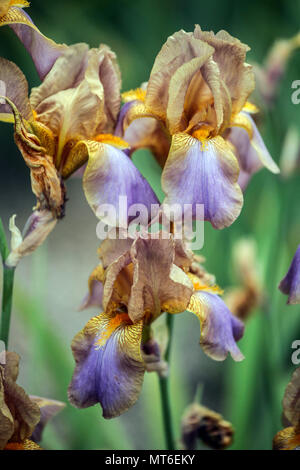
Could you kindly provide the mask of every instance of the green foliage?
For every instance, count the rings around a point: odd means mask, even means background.
[[[278,283],[285,273],[300,239],[299,183],[300,174],[293,176],[288,182],[263,170],[251,182],[245,196],[245,202],[241,217],[229,228],[219,232],[206,225],[203,253],[207,260],[207,269],[215,274],[222,288],[237,283],[231,266],[232,245],[242,236],[253,236],[258,245],[260,262],[263,272],[263,285],[268,300],[265,311],[258,311],[250,320],[240,347],[247,358],[241,363],[235,363],[229,358],[222,365],[206,359],[200,351],[193,355],[191,343],[198,340],[197,323],[186,314],[175,319],[175,327],[171,369],[171,403],[177,440],[179,436],[180,417],[184,409],[193,399],[197,384],[204,384],[203,401],[223,413],[225,418],[232,421],[236,432],[234,449],[270,449],[273,435],[280,429],[281,399],[292,369],[291,359],[291,341],[300,338],[300,310],[298,306],[286,307],[284,297],[277,289]],[[140,1],[136,0],[102,1],[91,0],[83,5],[80,0],[41,2],[32,0],[30,15],[44,33],[59,42],[71,43],[83,41],[95,46],[102,42],[108,43],[118,55],[123,76],[123,89],[134,88],[147,79],[155,56],[168,35],[181,28],[191,30],[195,22],[199,22],[203,29],[225,29],[252,47],[248,60],[262,62],[269,48],[277,37],[290,37],[297,32],[300,9],[300,1],[260,1],[244,2],[232,0],[201,2],[194,0],[185,2],[166,0]],[[45,432],[44,447],[49,448],[82,449],[163,448],[157,378],[149,375],[146,380],[137,412],[131,415],[136,423],[127,428],[126,417],[108,423],[103,419],[99,408],[77,410],[69,406]],[[38,298],[35,293],[47,290],[47,265],[44,246],[34,257],[38,267],[32,282],[32,293],[16,282],[15,310],[24,326],[24,330],[30,342],[30,359],[33,371],[30,378],[35,394],[39,394],[39,376],[48,380],[51,397],[67,402],[67,387],[71,377],[74,365],[69,345],[56,330],[55,322],[51,319],[43,293]],[[290,98],[292,81],[300,78],[300,52],[295,52],[280,87],[278,99],[271,113],[264,116],[265,123],[262,134],[274,158],[278,163],[284,137],[291,124],[297,125],[300,133],[300,108],[292,104]],[[2,187],[28,178],[28,173],[11,139],[7,138],[8,126],[0,125],[2,176]],[[2,28],[1,33],[0,55],[16,62],[25,73],[31,86],[38,84],[38,78],[31,62],[18,41],[8,29]],[[154,189],[161,197],[161,188],[156,184],[160,169],[147,151],[137,152],[134,158],[136,164],[149,178]],[[21,184],[18,196],[25,192],[25,182]],[[4,202],[1,196],[1,213]],[[66,323],[73,321],[66,317]]]

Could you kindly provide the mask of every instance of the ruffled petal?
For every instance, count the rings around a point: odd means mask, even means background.
[[[165,239],[162,234],[160,238],[154,239],[149,234],[147,238],[138,238],[133,244],[131,248],[131,258],[134,266],[133,283],[130,296],[128,308],[128,313],[133,322],[142,318],[146,312],[150,312],[154,317],[159,315],[163,311],[170,313],[179,313],[185,311],[192,295],[193,285],[184,271],[174,264],[175,254],[175,241],[170,237]]]
[[[202,57],[203,53],[206,54],[207,48],[201,41],[192,37],[191,35],[182,30],[170,36],[157,56],[153,66],[148,84],[145,103],[147,108],[154,114],[161,119],[166,119],[166,115],[169,92],[169,85],[171,78],[178,68],[185,63],[197,57]]]
[[[93,49],[87,52],[88,46],[84,44],[78,44],[71,47],[59,58],[41,86],[32,90],[30,101],[36,112],[38,120],[49,127],[58,138],[56,161],[56,166],[59,167],[65,153],[64,147],[69,141],[94,138],[100,131],[106,129],[108,120],[105,110],[104,88],[99,78],[99,63],[106,57],[99,51]],[[110,121],[113,117],[110,111]],[[111,130],[111,124],[108,129]]]
[[[290,267],[286,276],[282,280],[279,285],[281,292],[289,296],[287,304],[300,304],[300,245],[299,245],[293,259]]]
[[[232,112],[235,114],[240,112],[251,92],[254,90],[255,84],[254,74],[250,65],[245,63],[246,53],[251,49],[247,46],[223,30],[219,31],[216,35],[212,32],[201,31],[200,25],[196,25],[194,33],[194,37],[206,42],[214,48],[213,59],[218,65],[220,71],[221,79],[225,82],[230,94],[232,102]]]
[[[5,400],[4,381],[4,372],[2,367],[0,365],[0,450],[3,450],[8,441],[12,437],[14,430],[14,420],[12,415],[7,405]]]
[[[232,224],[240,213],[243,202],[243,196],[237,181],[239,173],[238,163],[228,144],[219,136],[203,142],[197,140],[186,134],[174,134],[170,151],[162,176],[162,187],[167,196],[163,204],[181,204],[192,204],[192,216],[196,217],[196,204],[204,204],[204,220],[210,221],[215,228],[221,229]]]
[[[18,442],[30,437],[35,427],[38,423],[40,419],[40,411],[38,406],[31,400],[22,387],[16,384],[16,380],[18,372],[19,357],[14,353],[6,353],[7,365],[4,366],[4,377],[2,376],[4,387],[4,391],[5,403],[9,409],[13,416],[13,423],[14,427],[10,440]],[[0,374],[0,381],[1,379],[1,372]]]
[[[241,187],[245,187],[244,181],[247,182],[246,174],[250,179],[251,175],[257,172],[264,166],[271,172],[276,174],[280,172],[279,168],[272,158],[268,151],[252,117],[247,113],[242,112],[238,115],[244,117],[249,121],[249,131],[241,127],[232,127],[228,139],[235,147],[241,170]]]
[[[143,325],[142,321],[133,325],[127,314],[114,312],[110,314],[104,313],[90,320],[82,331],[76,335],[72,343],[72,349],[76,363],[76,367],[68,393],[70,402],[75,406],[81,408],[92,406],[99,402],[102,406],[104,418],[112,418],[118,416],[128,410],[137,400],[141,389],[145,368],[141,354],[141,342]]]
[[[201,41],[199,41],[199,57],[196,57],[180,66],[171,78],[169,87],[167,111],[168,126],[171,134],[182,131],[187,127],[188,123],[185,118],[184,111],[185,100],[188,88],[195,74],[205,63],[213,53],[213,48]],[[199,79],[202,83],[206,83],[203,79],[201,73],[199,75]]]
[[[28,84],[24,75],[18,67],[14,63],[0,57],[0,95],[7,97],[11,100],[19,111],[23,118],[28,120],[34,117],[31,108],[28,97]],[[7,103],[0,100],[0,120],[8,120],[9,116],[11,116],[10,122],[14,122],[12,111],[11,107]]]
[[[135,218],[138,214],[129,214],[129,208],[134,205],[143,204],[147,211],[146,216],[151,214],[151,204],[159,204],[157,197],[146,180],[139,172],[130,159],[121,149],[108,144],[87,141],[85,144],[88,148],[89,158],[86,170],[83,179],[83,186],[87,200],[96,215],[104,220],[104,216],[100,214],[99,210],[103,204],[111,205],[116,210],[116,217],[112,213],[112,221],[109,216],[105,219],[113,226],[128,222],[127,221],[130,217]]]
[[[105,114],[107,118],[106,132],[112,132],[115,126],[120,109],[121,99],[120,91],[121,87],[121,76],[115,53],[106,45],[101,45],[99,49],[95,49],[94,53],[99,55],[100,50],[101,52],[101,56],[99,68],[99,78],[104,90],[104,96]],[[101,127],[98,131],[102,131]]]
[[[179,313],[184,311],[189,302],[193,289],[193,285],[189,278],[182,269],[173,263],[178,260],[184,267],[188,263],[187,258],[179,248],[170,234],[160,232],[156,238],[151,238],[151,234],[147,233],[135,239],[129,251],[121,253],[109,266],[106,271],[103,298],[103,305],[106,311],[112,311],[116,306],[123,305],[127,306],[130,319],[134,322],[138,321],[146,315],[151,314],[151,318],[155,318],[163,311],[171,313]]]
[[[243,336],[244,330],[244,325],[240,320],[233,316],[223,301],[218,295],[203,291],[198,291],[193,296],[187,310],[197,315],[200,321],[201,330],[200,343],[205,353],[213,359],[219,361],[225,360],[229,352],[235,361],[240,361],[245,358],[239,349],[236,343]]]
[[[294,372],[290,381],[286,388],[283,400],[283,404],[284,416],[287,421],[299,430],[300,435],[300,366]]]
[[[29,15],[20,8],[16,7],[11,7],[4,16],[0,16],[0,26],[8,25],[12,28],[31,56],[40,77],[42,80],[48,73],[58,57],[63,53],[67,46],[56,43],[42,34],[34,24]]]
[[[62,91],[75,88],[79,85],[83,78],[87,66],[88,52],[88,45],[83,43],[79,43],[67,47],[62,55],[55,63],[48,75],[38,87],[32,88],[31,92],[30,101],[33,108],[38,112],[38,108],[42,107],[38,113],[42,115],[45,110],[46,106],[41,107],[44,101]]]
[[[129,251],[135,238],[131,238],[126,230],[118,229],[117,233],[115,238],[110,238],[109,233],[107,238],[101,243],[98,249],[98,255],[103,265],[104,269],[117,260],[120,256],[124,255],[128,251]]]

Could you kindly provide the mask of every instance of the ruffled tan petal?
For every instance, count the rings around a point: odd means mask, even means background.
[[[14,422],[13,417],[5,401],[4,378],[4,368],[0,365],[0,450],[4,449],[5,446],[13,434],[14,430]]]
[[[80,43],[68,47],[60,57],[56,61],[53,67],[43,81],[38,87],[32,88],[30,98],[31,106],[38,112],[38,107],[48,98],[64,90],[71,88],[76,88],[80,83],[84,76],[84,74],[87,64],[88,44]]]
[[[199,57],[196,57],[190,60],[179,67],[171,78],[169,88],[169,97],[167,107],[167,118],[169,130],[171,134],[182,131],[188,126],[187,118],[183,114],[187,90],[195,73],[201,68],[213,53],[213,48],[201,41],[199,41],[199,49],[202,49]],[[201,75],[199,75],[199,79],[201,80]]]
[[[245,62],[246,54],[249,49],[249,47],[238,40],[225,31],[219,31],[216,35],[212,32],[201,31],[200,25],[196,25],[194,33],[194,37],[204,41],[211,45],[214,49],[213,59],[218,65],[220,71],[221,79],[225,82],[230,94],[232,102],[232,111],[234,114],[240,112],[244,105],[248,97],[254,89],[255,85],[254,74],[250,65]]]
[[[299,428],[299,435],[300,433],[300,367],[295,370],[292,376],[291,380],[286,388],[283,400],[283,406],[284,414],[288,421],[294,426]]]
[[[0,402],[2,397],[2,405],[0,410],[2,417],[0,413],[0,422],[3,420],[4,429],[8,432],[8,427],[11,428],[8,420],[13,423],[13,427],[12,432],[9,438],[12,442],[19,442],[30,437],[35,427],[40,419],[40,412],[38,406],[30,400],[29,396],[25,392],[23,388],[16,384],[16,380],[18,375],[19,356],[15,353],[6,353],[6,363],[4,366],[0,366]],[[0,426],[0,432],[2,427]]]
[[[106,271],[106,274],[103,292],[103,306],[105,311],[112,311],[120,305],[128,305],[132,282],[132,277],[133,277],[130,253],[127,251],[118,257],[114,262],[110,264]]]
[[[177,266],[174,264],[175,250],[175,243],[171,236],[165,239],[161,233],[159,238],[153,240],[150,236],[143,238],[138,238],[133,244],[131,248],[131,257],[134,267],[133,276],[133,280],[128,307],[128,313],[132,321],[135,322],[142,318],[146,312],[151,313],[154,317],[159,315],[163,310],[170,313],[176,313],[183,312],[189,303],[193,290],[193,286],[187,275]]]
[[[115,53],[107,46],[103,45],[98,49],[94,49],[94,54],[98,55],[101,50],[101,56],[99,68],[99,77],[104,89],[104,96],[105,114],[107,119],[106,132],[113,132],[114,127],[119,113],[121,101],[120,88],[121,90],[121,76]],[[101,122],[97,131],[102,132]]]
[[[67,142],[73,139],[77,140],[93,138],[99,130],[105,127],[107,120],[104,110],[104,93],[103,86],[99,78],[99,67],[100,57],[96,50],[86,51],[87,45],[81,44],[69,47],[68,51],[59,58],[41,86],[34,90],[31,96],[31,103],[37,113],[37,119],[49,127],[58,138],[58,143],[56,159],[56,166],[59,167],[64,149]],[[68,81],[64,78],[66,73],[65,66],[66,62],[68,65],[67,69],[72,70]],[[53,89],[51,95],[48,90],[44,91],[48,84]],[[59,85],[61,90],[55,91]],[[62,76],[63,78],[64,86],[61,82]],[[44,98],[46,92],[49,96]],[[74,70],[71,68],[74,63]]]
[[[197,57],[201,57],[208,50],[203,45],[202,41],[193,38],[191,34],[181,30],[168,38],[168,39],[157,56],[153,66],[148,84],[145,103],[147,108],[155,115],[162,120],[166,120],[169,91],[170,80],[179,67]]]
[[[130,250],[134,239],[129,237],[127,230],[118,229],[117,232],[116,238],[111,238],[109,237],[103,241],[98,249],[98,255],[102,263],[104,268],[106,268],[117,259],[125,253]]]

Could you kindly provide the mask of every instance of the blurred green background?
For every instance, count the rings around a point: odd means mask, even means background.
[[[171,402],[176,439],[180,437],[180,421],[184,408],[192,401],[198,384],[203,384],[203,404],[223,414],[226,419],[232,422],[236,431],[233,449],[270,449],[273,435],[281,428],[281,398],[294,366],[291,362],[291,342],[300,338],[300,306],[286,307],[286,299],[277,289],[278,283],[285,273],[300,240],[300,213],[299,208],[300,172],[287,180],[263,170],[253,178],[247,190],[242,214],[230,228],[218,232],[205,224],[205,244],[201,253],[207,258],[207,269],[216,275],[218,283],[224,288],[240,284],[232,266],[232,248],[237,240],[245,236],[254,237],[258,247],[258,258],[263,275],[263,287],[268,300],[265,311],[256,311],[247,324],[245,335],[239,346],[247,358],[241,363],[234,363],[230,357],[223,363],[214,362],[205,356],[198,344],[200,334],[198,320],[188,313],[176,316],[171,358]],[[60,1],[40,2],[33,0],[28,12],[41,30],[57,42],[87,42],[93,47],[104,41],[118,54],[123,78],[123,90],[134,88],[147,79],[157,52],[168,36],[181,28],[191,32],[196,21],[205,30],[225,29],[252,47],[247,60],[261,63],[276,38],[293,36],[300,28],[300,2],[295,0],[242,2],[238,0],[183,1],[171,0]],[[71,179],[68,183],[67,214],[45,244],[34,255],[23,260],[17,270],[10,347],[22,356],[21,370],[19,382],[29,393],[67,401],[66,390],[74,368],[69,341],[96,311],[80,312],[76,310],[86,290],[88,274],[97,263],[96,220],[85,200],[79,179]],[[125,415],[112,421],[104,421],[99,406],[80,411],[70,406],[50,424],[44,434],[43,447],[53,449],[164,449],[157,376],[147,373],[141,396],[137,404]],[[30,187],[29,174],[13,141],[12,126],[3,123],[0,127],[1,155],[1,183],[0,214],[7,229],[9,216],[16,213],[18,225],[22,227],[29,215],[34,202]],[[300,105],[293,105],[290,98],[292,81],[300,78],[300,52],[295,51],[280,85],[278,98],[271,112],[263,115],[261,131],[273,158],[278,162],[286,133],[292,124],[300,130]],[[39,80],[27,53],[9,28],[2,28],[0,32],[0,55],[14,61],[24,72],[31,87],[39,84]],[[158,191],[159,168],[148,151],[140,151],[133,159]]]

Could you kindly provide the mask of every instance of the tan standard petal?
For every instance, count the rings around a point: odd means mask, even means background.
[[[102,263],[104,268],[106,268],[112,263],[125,253],[130,250],[132,244],[134,239],[129,237],[127,231],[119,228],[116,232],[116,238],[110,238],[109,233],[107,239],[103,240],[98,249],[98,255]]]
[[[248,46],[242,43],[237,39],[233,37],[225,31],[219,31],[216,35],[212,32],[200,31],[202,30],[197,24],[193,36],[204,41],[211,45],[215,51],[213,57],[214,61],[218,64],[222,80],[225,82],[231,96],[232,102],[232,112],[237,113],[241,110],[250,94],[254,89],[255,85],[254,74],[250,65],[245,62],[246,54],[250,49]]]
[[[11,425],[9,421],[13,423],[11,435],[10,435],[9,439],[14,442],[18,442],[30,437],[35,427],[40,419],[40,412],[38,406],[33,403],[25,392],[23,388],[16,384],[16,380],[18,375],[19,356],[15,353],[10,353],[6,353],[6,363],[4,366],[0,366],[0,403],[2,395],[2,404],[0,404],[0,436],[1,436],[2,421],[5,430],[11,429]]]
[[[175,250],[175,242],[170,234],[168,238],[164,238],[165,234],[160,233],[159,239],[151,238],[151,234],[146,238],[138,238],[133,244],[131,250],[131,256],[134,268],[133,275],[133,284],[131,290],[128,311],[129,316],[133,322],[140,320],[145,314],[149,313],[153,316],[158,316],[162,311],[166,311],[170,313],[178,313],[185,310],[189,302],[193,289],[193,285],[183,270],[182,270],[174,264]]]
[[[79,43],[68,47],[60,57],[56,61],[52,68],[43,81],[38,87],[32,88],[30,98],[31,105],[37,112],[37,108],[43,103],[43,101],[61,91],[76,87],[83,78],[87,63],[88,44]]]
[[[14,430],[14,424],[13,417],[5,401],[4,380],[4,367],[0,365],[0,450],[3,450],[8,441],[13,434]]]
[[[90,51],[87,68],[84,72],[84,76],[78,85],[78,79],[73,76],[74,86],[64,90],[59,91],[42,101],[35,109],[38,115],[37,119],[47,125],[58,138],[58,144],[56,160],[56,166],[59,167],[62,159],[64,148],[68,141],[73,140],[88,139],[94,137],[97,133],[97,129],[105,127],[107,120],[104,110],[104,93],[103,86],[99,79],[99,66],[100,56],[92,51]]]
[[[131,261],[129,252],[127,252],[123,255],[122,255],[113,263],[107,268],[103,292],[103,306],[105,310],[111,312],[120,305],[124,306],[128,305],[131,290],[133,279],[133,267]]]
[[[299,435],[300,433],[300,367],[298,367],[293,374],[291,380],[286,388],[283,400],[283,406],[284,414],[288,421],[295,427],[299,427]]]
[[[99,77],[104,89],[104,95],[105,113],[107,121],[105,132],[113,132],[114,127],[119,113],[121,101],[121,96],[120,92],[121,86],[121,76],[115,53],[106,45],[101,45],[95,52],[98,56],[101,54],[99,69]],[[105,129],[99,128],[99,132],[104,132]]]
[[[201,58],[203,54],[207,54],[207,48],[203,46],[203,42],[193,38],[191,34],[181,30],[168,38],[168,39],[157,56],[153,66],[148,84],[145,103],[147,108],[154,114],[161,119],[165,119],[167,110],[170,80],[179,67],[195,58]]]
[[[213,53],[213,49],[208,45],[201,41],[199,42],[199,46],[202,50],[200,57],[196,57],[180,66],[170,80],[169,93],[169,97],[167,109],[167,117],[169,130],[171,134],[182,131],[188,126],[187,117],[183,115],[185,100],[188,88],[195,74],[205,63]]]

